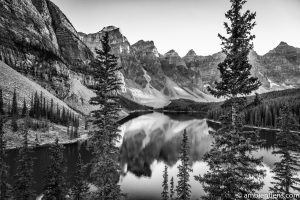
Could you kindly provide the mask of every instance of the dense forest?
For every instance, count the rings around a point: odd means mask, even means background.
[[[289,90],[274,91],[262,94],[258,94],[246,97],[245,109],[244,111],[245,119],[245,123],[249,125],[274,128],[277,127],[277,121],[279,114],[280,109],[283,105],[287,105],[290,109],[290,111],[294,119],[294,125],[293,129],[299,130],[300,118],[300,89],[287,89]],[[207,113],[207,118],[214,120],[218,120],[221,115],[226,113],[229,111],[221,107],[224,102],[214,102],[210,103],[200,102],[195,102],[191,100],[183,99],[174,100],[162,109],[158,109],[158,111],[166,110],[186,112],[203,112]]]
[[[17,121],[20,119],[25,119],[28,114],[30,118],[36,120],[28,120],[28,128],[35,130],[42,128],[46,128],[49,126],[49,122],[62,125],[67,126],[69,131],[70,126],[72,131],[72,138],[78,137],[79,117],[75,112],[63,106],[58,105],[58,103],[55,104],[53,99],[49,100],[44,96],[42,92],[40,93],[36,92],[31,95],[31,102],[27,103],[25,97],[22,101],[22,105],[19,105],[18,101],[17,96],[18,91],[14,90],[13,96],[9,104],[5,105],[3,102],[2,90],[0,87],[0,101],[1,113],[6,115],[11,121],[12,130],[15,132],[18,130],[18,125]]]
[[[284,105],[288,106],[292,116],[293,116],[294,123],[293,130],[299,130],[300,126],[299,127],[300,121],[300,89],[292,89],[288,90],[272,92],[260,95],[257,94],[253,96],[247,98],[247,103],[245,106],[244,114],[245,118],[245,123],[249,125],[257,126],[274,128],[278,127],[277,120],[279,117],[281,107]],[[208,111],[208,119],[218,120],[218,117],[229,111],[218,106],[217,108]]]

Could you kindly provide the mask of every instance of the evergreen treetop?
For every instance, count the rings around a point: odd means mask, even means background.
[[[174,193],[175,195],[174,186],[174,178],[172,177],[170,181],[170,200],[174,200],[175,198]]]
[[[18,115],[18,107],[17,98],[16,89],[14,89],[13,98],[12,103],[11,114],[13,117],[17,117]]]
[[[22,113],[22,117],[25,117],[27,113],[27,109],[26,100],[24,96],[23,104]]]
[[[191,166],[189,164],[189,154],[190,154],[188,138],[186,130],[184,130],[183,136],[180,153],[180,159],[181,163],[178,167],[179,173],[178,171],[177,178],[178,176],[178,181],[176,189],[177,197],[178,200],[190,200],[191,196],[191,186],[189,183],[190,176],[190,172],[192,172]]]
[[[221,81],[219,82],[215,82],[215,88],[208,87],[209,92],[217,97],[225,96],[224,97],[234,98],[240,95],[247,95],[258,88],[261,84],[256,77],[251,77],[251,69],[252,67],[248,60],[248,55],[250,51],[253,47],[252,40],[256,37],[250,33],[256,24],[254,20],[256,16],[256,13],[253,13],[248,10],[243,13],[242,10],[243,6],[246,2],[246,0],[230,0],[232,5],[225,15],[229,19],[230,23],[225,22],[224,24],[228,37],[223,36],[219,34],[218,36],[222,41],[222,51],[226,56],[225,60],[218,65]]]
[[[91,65],[94,80],[94,84],[87,86],[95,91],[96,95],[90,99],[90,104],[99,106],[98,110],[92,111],[93,124],[96,128],[92,133],[93,149],[95,157],[92,161],[92,166],[91,177],[93,177],[93,184],[99,189],[94,193],[95,198],[109,200],[120,199],[123,195],[119,186],[120,168],[118,161],[119,149],[116,145],[120,137],[119,133],[117,120],[119,118],[120,104],[118,100],[118,95],[121,85],[118,75],[119,71],[121,68],[117,62],[117,58],[111,51],[109,40],[109,36],[106,31],[101,40],[102,48],[96,50],[97,55],[95,60]]]
[[[162,184],[163,190],[161,194],[162,200],[168,200],[169,198],[169,193],[168,189],[169,191],[168,180],[168,168],[166,165],[163,172],[163,182]]]

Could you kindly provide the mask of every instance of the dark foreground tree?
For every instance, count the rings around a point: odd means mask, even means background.
[[[8,167],[4,159],[5,159],[6,143],[4,137],[4,124],[5,116],[1,115],[0,116],[0,199],[3,200],[9,200],[9,189],[10,187],[8,183]]]
[[[217,97],[224,97],[227,99],[222,108],[226,113],[220,120],[222,123],[222,128],[212,134],[214,138],[212,148],[204,157],[204,161],[208,162],[209,171],[202,176],[197,176],[195,179],[201,182],[206,193],[205,199],[221,199],[232,200],[247,199],[245,194],[255,193],[262,188],[263,184],[261,180],[264,176],[264,171],[257,168],[258,166],[262,166],[262,158],[256,158],[251,154],[259,149],[257,148],[261,143],[257,132],[249,131],[245,131],[243,126],[244,118],[242,112],[245,107],[245,100],[242,96],[247,95],[258,89],[261,84],[256,77],[251,77],[251,65],[248,60],[249,51],[253,48],[252,40],[256,37],[250,33],[255,25],[254,19],[257,13],[252,13],[248,10],[243,13],[243,6],[247,0],[230,0],[231,4],[231,9],[224,15],[229,19],[230,23],[225,22],[224,24],[228,37],[224,37],[219,34],[223,46],[222,51],[226,56],[225,60],[218,65],[221,81],[216,83],[214,88],[208,87],[209,92]]]
[[[178,181],[176,189],[177,197],[178,200],[189,200],[191,197],[191,187],[189,183],[190,176],[190,172],[192,172],[192,170],[189,164],[189,156],[190,152],[189,147],[188,138],[186,130],[184,130],[183,136],[180,153],[180,159],[181,163],[178,167],[179,173],[178,171],[177,178],[178,176]]]
[[[65,170],[63,156],[63,152],[64,148],[63,146],[59,144],[59,140],[57,139],[56,138],[55,144],[52,145],[49,150],[50,156],[50,165],[49,165],[46,173],[44,190],[43,192],[44,196],[43,196],[42,200],[65,200],[67,192],[64,175]]]
[[[299,145],[300,141],[300,135],[297,133],[289,131],[293,128],[294,124],[295,126],[295,121],[288,107],[284,105],[281,110],[278,124],[280,129],[280,130],[276,135],[277,142],[276,145],[276,149],[273,153],[281,158],[281,161],[274,163],[275,167],[272,171],[275,175],[273,178],[272,186],[270,189],[273,193],[285,195],[289,195],[300,191],[300,180],[298,176],[300,169],[300,149]]]
[[[17,98],[16,89],[14,89],[13,97],[12,101],[11,116],[16,116],[17,118],[18,114],[18,107]]]
[[[118,99],[118,93],[121,88],[121,83],[118,77],[118,75],[120,68],[117,63],[117,57],[111,53],[111,48],[109,44],[109,36],[106,31],[101,41],[102,49],[96,49],[97,56],[96,59],[91,66],[92,73],[95,81],[94,85],[88,86],[95,91],[96,97],[91,98],[90,104],[99,106],[99,109],[92,112],[93,124],[96,130],[92,132],[92,136],[94,157],[92,161],[92,166],[91,175],[93,183],[98,189],[94,195],[96,199],[103,200],[113,200],[120,199],[122,195],[119,184],[120,168],[118,161],[119,149],[116,144],[120,136],[119,135],[118,125],[117,121],[119,117],[120,105]]]
[[[87,199],[87,197],[89,189],[88,184],[85,179],[85,168],[83,164],[80,153],[79,152],[78,160],[75,173],[74,176],[74,181],[72,185],[73,185],[71,189],[71,199],[74,200],[83,200]]]
[[[236,121],[238,103],[236,101],[238,95],[247,95],[258,89],[261,84],[258,80],[259,79],[251,76],[251,69],[252,67],[248,60],[249,51],[253,48],[252,40],[256,37],[250,33],[256,23],[254,20],[257,13],[252,13],[248,10],[242,14],[243,5],[246,3],[246,0],[230,0],[231,4],[231,9],[224,15],[229,19],[230,23],[225,22],[224,24],[228,37],[223,36],[219,34],[218,36],[222,41],[223,46],[222,51],[226,56],[225,60],[218,65],[221,81],[219,82],[215,82],[215,88],[207,87],[210,93],[217,97],[226,97],[232,100],[231,108],[232,110],[232,124],[234,125]]]
[[[26,99],[24,97],[23,104],[22,113],[22,117],[26,117],[27,111]]]
[[[162,184],[163,190],[161,194],[162,200],[168,200],[169,198],[169,194],[168,179],[168,168],[166,165],[163,172],[163,182]]]
[[[175,195],[174,186],[174,178],[172,177],[170,181],[170,200],[174,200],[175,198],[174,193]]]
[[[24,139],[23,144],[23,147],[19,150],[19,154],[17,158],[17,169],[15,177],[14,191],[13,195],[15,200],[31,200],[35,199],[34,197],[34,193],[32,188],[33,184],[33,160],[30,154],[31,153],[30,149],[28,145],[28,122],[29,120],[27,116],[24,124],[23,135]]]

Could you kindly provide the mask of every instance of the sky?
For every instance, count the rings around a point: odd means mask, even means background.
[[[224,14],[230,8],[230,4],[229,0],[52,0],[65,14],[69,19],[78,32],[93,33],[100,31],[103,27],[111,25],[119,27],[123,35],[127,37],[130,43],[133,44],[140,40],[153,40],[159,52],[163,54],[172,49],[179,53],[183,57],[191,48],[199,55],[210,55],[221,50],[220,39],[217,37],[218,33],[224,34],[225,32],[223,24],[226,19]],[[258,54],[262,55],[274,48],[282,41],[287,42],[290,46],[300,47],[300,0],[248,0],[244,8],[257,13],[256,20],[257,26],[253,29],[252,33],[256,35],[254,42],[254,49]]]

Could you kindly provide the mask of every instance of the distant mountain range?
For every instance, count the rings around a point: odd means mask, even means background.
[[[130,43],[117,27],[112,26],[106,27],[97,33],[92,34],[78,33],[60,9],[49,0],[17,0],[10,1],[0,0],[0,60],[20,73],[43,87],[60,99],[79,111],[84,112],[88,106],[88,98],[94,94],[82,84],[91,77],[85,73],[89,63],[94,59],[95,53],[94,49],[100,47],[100,40],[104,32],[108,30],[113,51],[119,58],[119,64],[123,66],[120,76],[123,80],[124,86],[122,95],[138,103],[155,107],[161,107],[169,103],[171,99],[183,98],[198,101],[216,101],[216,99],[207,93],[206,86],[213,84],[219,77],[217,66],[225,57],[221,52],[208,56],[199,56],[191,49],[184,57],[180,57],[173,49],[163,55],[158,52],[153,41],[145,41],[141,40],[134,44]],[[252,74],[260,79],[263,85],[258,92],[264,92],[272,90],[280,90],[290,88],[298,88],[300,84],[300,49],[282,42],[267,54],[260,56],[253,50],[248,57],[253,66]],[[7,88],[7,92],[12,93],[13,88]]]
[[[100,39],[105,31],[109,32],[113,52],[120,57],[120,62],[124,69],[123,73],[127,91],[126,95],[135,100],[146,104],[154,102],[163,104],[165,100],[180,98],[185,98],[197,101],[211,101],[215,99],[208,95],[206,87],[219,79],[219,72],[217,68],[218,63],[222,62],[226,56],[223,53],[219,52],[210,56],[204,56],[196,55],[195,50],[190,50],[184,57],[180,57],[175,50],[171,50],[163,55],[158,52],[153,41],[145,41],[141,40],[136,43],[131,45],[125,36],[121,33],[119,28],[110,25],[97,33],[89,34],[79,33],[81,39],[93,52],[95,48],[100,48]],[[300,49],[291,46],[282,41],[277,47],[262,56],[258,55],[255,51],[251,51],[249,58],[250,62],[253,66],[252,75],[258,77],[263,84],[259,91],[260,93],[272,90],[280,90],[290,88],[300,87]],[[161,102],[157,102],[158,98]]]

